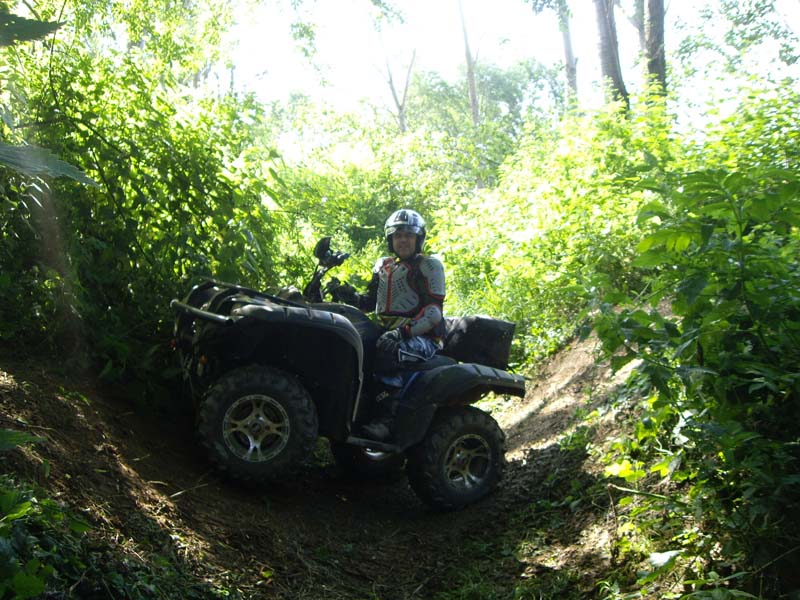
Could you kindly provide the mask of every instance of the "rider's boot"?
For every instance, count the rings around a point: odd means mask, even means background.
[[[391,431],[392,420],[388,418],[378,418],[362,427],[362,434],[369,439],[384,442],[389,440],[392,436],[392,429]]]
[[[392,428],[397,405],[397,399],[394,395],[387,392],[384,392],[376,398],[376,417],[370,422],[362,427],[361,433],[370,439],[384,442],[392,438]]]

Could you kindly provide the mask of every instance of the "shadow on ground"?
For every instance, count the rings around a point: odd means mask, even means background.
[[[596,578],[606,563],[604,548],[585,539],[603,518],[605,507],[595,479],[585,468],[586,452],[566,449],[547,439],[574,416],[575,406],[529,406],[528,414],[509,430],[509,440],[518,440],[503,486],[488,500],[459,512],[439,513],[427,509],[410,490],[403,475],[382,481],[361,482],[343,477],[332,464],[326,444],[321,442],[313,462],[265,490],[247,489],[218,478],[194,444],[191,418],[184,414],[141,414],[111,392],[6,356],[0,360],[0,428],[29,428],[47,441],[2,456],[2,469],[23,474],[66,502],[93,525],[98,546],[156,566],[167,557],[175,563],[193,597],[217,597],[223,589],[232,597],[332,599],[505,598],[522,589],[542,597],[589,598]],[[102,582],[86,580],[85,589],[101,589]]]

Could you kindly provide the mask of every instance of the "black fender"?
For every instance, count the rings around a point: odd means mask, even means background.
[[[249,304],[231,311],[231,316],[237,319],[237,328],[250,331],[248,337],[253,344],[248,348],[240,348],[241,352],[250,351],[245,362],[256,362],[280,366],[297,375],[311,394],[317,407],[320,434],[337,438],[345,437],[351,420],[358,411],[364,372],[364,350],[359,332],[349,319],[333,312],[306,307]]]
[[[465,405],[474,403],[490,392],[521,397],[525,396],[525,378],[502,370],[474,363],[461,363],[439,367],[416,373],[405,389],[398,404],[395,419],[396,444],[402,449],[415,445],[423,439],[437,410],[444,406]]]
[[[183,303],[175,303],[174,307],[190,314],[202,322],[195,335],[195,346],[197,353],[205,353],[213,359],[208,365],[204,380],[211,381],[220,374],[236,367],[251,364],[268,364],[285,370],[295,375],[310,393],[317,408],[320,434],[340,439],[347,437],[350,422],[359,409],[358,403],[363,382],[364,349],[359,331],[346,317],[336,313],[304,306],[281,305],[248,297],[234,296],[224,300],[229,304],[221,314],[191,307]]]

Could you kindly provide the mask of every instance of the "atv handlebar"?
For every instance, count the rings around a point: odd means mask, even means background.
[[[312,302],[323,302],[323,293],[321,282],[324,275],[331,269],[344,263],[345,260],[350,257],[350,254],[345,252],[335,252],[330,250],[330,237],[325,237],[318,242],[314,250],[314,255],[318,260],[318,264],[311,279],[305,287],[302,294],[305,299]]]
[[[335,252],[337,253],[330,253],[326,256],[320,260],[320,264],[328,269],[341,265],[351,255],[348,253]]]

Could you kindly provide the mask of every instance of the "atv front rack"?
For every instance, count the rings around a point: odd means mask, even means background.
[[[221,325],[231,325],[235,322],[231,317],[210,312],[198,308],[177,300],[171,300],[170,307],[175,310],[190,314],[200,319]]]

